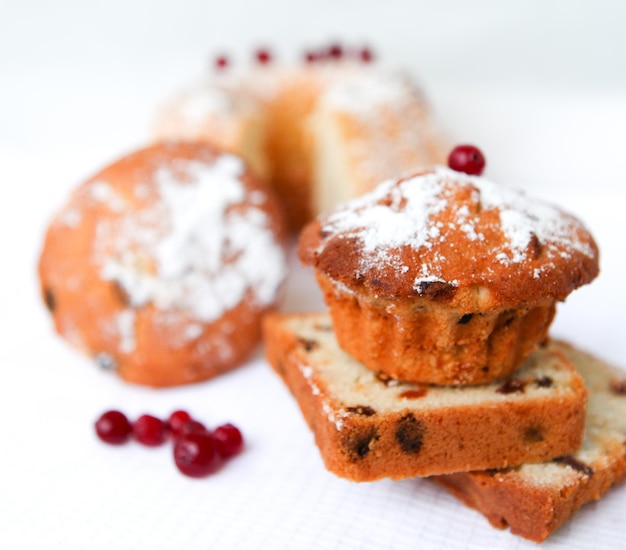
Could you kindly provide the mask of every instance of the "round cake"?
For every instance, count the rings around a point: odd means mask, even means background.
[[[103,169],[77,188],[49,226],[40,259],[39,272],[43,297],[59,334],[128,381],[157,387],[189,383],[211,378],[242,363],[259,343],[261,317],[276,304],[286,273],[286,227],[280,205],[272,192],[249,173],[240,157],[218,151],[207,144],[168,142],[137,151]]]
[[[291,65],[272,63],[241,68],[227,67],[207,76],[195,85],[173,97],[158,113],[155,133],[157,139],[177,138],[209,140],[244,157],[253,170],[273,186],[284,203],[291,229],[298,230],[316,215],[344,201],[370,190],[380,181],[429,164],[443,162],[448,148],[434,120],[429,106],[413,80],[407,75],[347,58],[326,57],[321,61]]]
[[[314,220],[302,231],[298,251],[303,262],[313,267],[327,303],[340,346],[371,369],[400,380],[447,385],[489,382],[512,372],[545,338],[555,312],[555,305],[576,288],[594,279],[598,272],[598,248],[584,225],[567,213],[488,180],[436,166],[402,179],[384,181],[372,192]]]

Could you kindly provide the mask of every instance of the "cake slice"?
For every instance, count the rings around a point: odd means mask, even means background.
[[[540,464],[526,464],[520,467],[495,471],[460,473],[437,477],[436,481],[444,485],[457,497],[486,516],[492,526],[500,528],[509,527],[511,532],[537,542],[543,541],[586,503],[598,499],[614,485],[626,478],[626,373],[607,364],[563,342],[552,342],[549,348],[557,352],[562,352],[574,363],[589,389],[587,424],[583,444],[577,452]]]
[[[311,198],[313,215],[327,211],[348,200],[370,191],[383,180],[421,167],[446,162],[450,145],[441,133],[429,104],[415,83],[407,75],[374,71],[347,71],[343,69],[329,76],[304,124],[310,136],[312,181]]]
[[[397,479],[482,469],[504,468],[527,462],[539,462],[572,453],[581,445],[584,426],[587,391],[581,378],[561,348],[550,345],[539,349],[513,375],[491,384],[460,387],[440,387],[403,383],[369,370],[342,350],[336,341],[328,314],[275,314],[265,318],[264,331],[267,359],[294,395],[314,436],[327,469],[339,476],[355,481],[369,481],[385,478]]]

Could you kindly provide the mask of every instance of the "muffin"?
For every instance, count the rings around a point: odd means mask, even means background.
[[[555,207],[527,198],[524,194],[481,178],[435,166],[401,179],[384,181],[373,191],[313,220],[302,232],[298,252],[303,263],[313,267],[331,315],[340,347],[371,369],[405,381],[446,385],[476,384],[492,381],[513,372],[546,337],[558,301],[564,300],[574,289],[593,280],[598,273],[598,249],[592,236],[579,220]]]
[[[78,187],[49,225],[38,266],[42,294],[59,334],[127,381],[158,387],[195,382],[216,376],[241,364],[260,342],[262,315],[276,304],[286,273],[286,226],[281,208],[273,193],[251,176],[241,159],[205,144],[174,142],[155,145],[131,154],[105,168]]]

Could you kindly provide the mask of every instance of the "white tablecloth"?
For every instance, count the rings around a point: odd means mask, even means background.
[[[434,548],[532,548],[534,544],[490,527],[487,521],[427,480],[354,484],[328,474],[293,399],[259,354],[243,368],[208,383],[160,391],[129,385],[98,369],[57,337],[39,297],[35,268],[46,222],[75,184],[115,158],[147,142],[153,111],[164,97],[200,72],[212,53],[223,47],[242,54],[260,42],[287,52],[331,39],[371,42],[383,61],[408,68],[420,78],[447,131],[457,139],[480,144],[488,158],[487,176],[556,202],[582,218],[595,234],[602,252],[600,277],[560,305],[552,332],[626,369],[625,296],[626,171],[624,164],[626,113],[626,43],[620,26],[626,15],[621,3],[598,2],[579,12],[568,2],[447,3],[432,6],[425,2],[305,2],[300,7],[278,0],[260,3],[146,2],[112,1],[98,6],[64,0],[50,3],[26,2],[0,6],[0,248],[2,252],[0,296],[0,416],[2,423],[0,462],[0,548],[232,549],[294,548],[347,549]],[[185,478],[174,469],[170,446],[149,450],[133,443],[119,449],[103,445],[93,435],[92,422],[103,410],[114,407],[134,416],[147,412],[163,416],[182,406],[212,426],[228,420],[240,426],[247,440],[246,450],[216,475],[199,481]],[[626,487],[617,487],[598,503],[588,505],[544,546],[572,549],[624,547]],[[310,275],[294,262],[284,309],[305,310],[323,307]]]

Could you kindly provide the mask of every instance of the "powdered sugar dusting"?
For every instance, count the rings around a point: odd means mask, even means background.
[[[342,111],[363,113],[371,109],[373,105],[393,105],[406,102],[407,92],[407,83],[401,78],[394,74],[386,74],[372,71],[356,70],[351,71],[344,67],[337,78],[329,79],[328,85],[321,95],[319,100],[321,105],[325,105]]]
[[[94,201],[105,203],[109,209],[115,212],[120,212],[125,208],[126,204],[124,200],[112,187],[109,183],[102,181],[95,181],[90,186],[89,191]]]
[[[511,255],[510,262],[520,262],[526,259],[526,249],[533,234],[543,243],[558,242],[591,257],[593,253],[588,244],[573,237],[573,225],[572,220],[564,217],[562,212],[550,205],[537,201],[533,201],[521,193],[481,178],[471,178],[473,184],[477,186],[480,191],[481,203],[484,209],[498,208],[500,215],[501,227],[509,244]]]
[[[136,347],[135,330],[136,312],[131,309],[126,309],[117,315],[117,327],[120,338],[119,350],[123,353],[130,353],[134,351]]]
[[[328,222],[324,227],[324,231],[356,233],[363,245],[363,251],[373,257],[369,261],[378,261],[384,258],[388,249],[401,246],[408,243],[414,248],[431,247],[433,239],[439,235],[439,230],[436,226],[426,223],[415,223],[421,220],[426,221],[446,207],[446,202],[439,196],[440,186],[436,177],[424,177],[420,185],[414,185],[404,182],[397,186],[393,180],[387,180],[377,187],[372,193],[356,199],[345,208],[339,210],[328,218]],[[391,198],[388,203],[383,202],[387,197]],[[400,208],[401,202],[405,208]]]
[[[401,249],[409,247],[415,251],[429,252],[434,261],[423,263],[414,283],[416,290],[422,282],[445,282],[456,286],[459,282],[445,277],[446,256],[438,252],[438,245],[445,242],[451,231],[461,232],[469,242],[487,240],[482,230],[484,218],[480,212],[495,211],[499,219],[498,231],[504,236],[501,244],[486,243],[486,247],[496,263],[508,265],[524,262],[529,259],[529,243],[535,238],[540,243],[544,257],[568,256],[570,249],[591,257],[595,254],[591,245],[578,237],[579,222],[551,205],[529,199],[522,193],[479,177],[471,176],[438,166],[431,171],[401,181],[391,180],[383,182],[372,192],[348,203],[321,220],[324,234],[356,238],[361,248],[360,268],[364,273],[383,263],[397,269],[398,274],[406,273],[406,268],[401,259]],[[460,189],[468,199],[464,202],[449,198]],[[541,276],[541,267],[534,271],[535,279]]]
[[[192,122],[203,120],[207,117],[226,112],[231,112],[233,108],[233,101],[231,95],[227,94],[226,91],[218,88],[195,88],[189,91],[181,102],[181,113],[185,121]]]
[[[59,222],[71,228],[75,228],[81,223],[82,219],[81,213],[78,209],[72,208],[66,208],[59,217]]]
[[[204,162],[179,159],[161,166],[154,174],[154,186],[158,198],[147,207],[127,215],[102,221],[97,228],[94,258],[104,279],[117,281],[127,294],[132,307],[140,307],[150,302],[160,310],[183,310],[202,323],[213,321],[247,297],[259,306],[271,304],[286,273],[285,253],[269,229],[270,221],[265,212],[247,202],[248,193],[238,178],[244,172],[241,160],[231,155],[221,155],[211,165]]]

